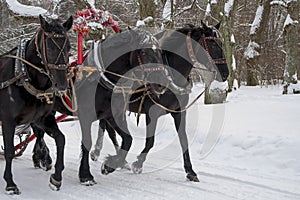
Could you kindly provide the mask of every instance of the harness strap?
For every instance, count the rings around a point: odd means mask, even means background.
[[[170,109],[161,104],[154,100],[149,92],[147,92],[147,95],[153,103],[162,109],[169,112],[174,113],[180,113],[184,112],[190,108],[200,97],[204,94],[208,87],[207,86],[204,90],[204,91],[201,92],[190,104],[183,109],[182,110],[178,110]]]
[[[0,90],[5,88],[11,85],[18,80],[23,77],[26,76],[26,73],[22,72],[24,73],[21,73],[14,77],[6,81],[0,83]]]
[[[33,64],[26,60],[20,57],[13,55],[5,55],[5,57],[7,57],[17,59],[25,63],[31,67],[35,69],[41,73],[46,75],[49,76],[49,74],[41,68],[39,68]]]
[[[53,99],[54,95],[54,90],[53,92],[52,88],[49,89],[45,91],[43,91],[36,89],[33,85],[26,81],[26,82],[23,83],[23,87],[32,95],[36,97],[37,99],[41,100],[41,101],[45,99],[47,103],[47,104],[51,104],[54,102],[50,99]]]

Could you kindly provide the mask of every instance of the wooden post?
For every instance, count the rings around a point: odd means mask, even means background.
[[[83,62],[83,45],[82,40],[83,42],[83,36],[84,36],[82,32],[78,32],[77,39],[78,50],[76,51],[78,51],[77,54],[77,64],[81,65]]]

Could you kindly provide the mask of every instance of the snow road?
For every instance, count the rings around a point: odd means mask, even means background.
[[[230,94],[226,103],[222,105],[205,106],[201,101],[188,112],[188,130],[190,142],[190,149],[193,166],[198,175],[199,183],[190,182],[186,180],[178,141],[171,118],[167,116],[160,119],[160,125],[157,131],[155,145],[144,165],[144,173],[136,175],[124,169],[118,170],[114,173],[106,176],[100,174],[101,163],[107,154],[114,154],[113,147],[106,136],[102,153],[98,162],[91,162],[91,170],[98,184],[90,187],[79,185],[78,173],[80,152],[80,131],[78,122],[70,122],[60,123],[61,130],[65,133],[66,139],[65,162],[65,169],[63,173],[63,185],[59,192],[51,191],[48,186],[49,178],[54,169],[47,172],[40,169],[34,169],[31,160],[32,142],[22,157],[14,160],[13,165],[14,179],[23,193],[19,196],[7,196],[4,191],[5,181],[0,179],[0,200],[13,199],[50,199],[109,199],[113,200],[144,199],[164,199],[245,200],[249,199],[254,200],[300,200],[300,163],[299,154],[300,138],[298,124],[300,113],[300,95],[282,95],[280,86],[266,88],[254,87],[244,87]],[[144,141],[144,130],[143,123],[136,129],[134,116],[130,116],[129,125],[135,140],[127,159],[129,163],[133,162],[138,153],[142,149]],[[209,155],[203,154],[205,143],[205,134],[216,131],[215,138],[218,142]],[[50,149],[52,158],[55,159],[55,148],[54,141],[47,136],[46,139]],[[95,139],[98,126],[95,122],[92,128]],[[0,168],[4,170],[4,159],[0,158]],[[217,120],[212,127],[211,122],[216,119]]]

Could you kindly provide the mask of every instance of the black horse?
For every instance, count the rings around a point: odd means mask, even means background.
[[[140,109],[141,103],[141,94],[133,94],[130,99],[133,103],[129,104],[129,111],[137,113],[142,113],[146,114],[146,123],[147,127],[146,134],[146,142],[145,147],[132,165],[132,169],[134,173],[141,173],[143,164],[149,151],[154,146],[155,132],[158,118],[163,115],[170,113],[174,120],[183,154],[184,167],[188,180],[199,182],[197,175],[192,168],[188,146],[188,141],[186,133],[186,113],[185,109],[188,103],[191,81],[189,76],[193,68],[200,70],[204,80],[207,84],[215,79],[219,81],[226,81],[229,72],[223,52],[222,47],[222,39],[218,30],[220,23],[213,27],[209,27],[202,22],[202,27],[197,27],[190,25],[170,33],[166,32],[157,36],[160,38],[161,45],[160,46],[163,50],[164,63],[170,67],[170,74],[175,84],[170,84],[169,89],[156,100],[151,93],[144,98],[141,111]],[[101,141],[97,140],[95,150],[91,152],[94,159],[98,157],[101,149],[98,145]],[[110,126],[108,130],[110,137],[113,137],[114,133]],[[103,130],[99,130],[98,138],[103,138]],[[103,125],[103,127],[109,127],[109,124]]]
[[[7,184],[5,189],[8,193],[17,194],[21,194],[13,179],[11,168],[14,155],[14,136],[16,126],[22,124],[29,124],[33,122],[48,133],[55,140],[57,148],[57,159],[55,167],[55,173],[51,175],[50,183],[57,191],[61,184],[62,176],[62,172],[64,168],[64,159],[63,161],[65,140],[64,136],[58,128],[54,117],[48,115],[53,108],[53,101],[55,101],[55,95],[60,95],[67,89],[68,57],[70,45],[67,32],[72,26],[73,18],[71,17],[63,24],[58,18],[49,23],[40,15],[40,27],[34,36],[27,43],[24,39],[18,47],[0,57],[0,118],[2,122],[2,126],[4,145],[4,152],[6,163],[4,174],[4,178]],[[20,48],[25,47],[24,51]]]
[[[115,129],[122,138],[121,150],[118,151],[116,155],[108,157],[104,164],[104,170],[108,172],[112,172],[118,167],[123,165],[132,142],[132,138],[128,130],[125,115],[127,104],[127,96],[135,90],[134,82],[138,86],[150,88],[156,94],[162,93],[165,85],[167,85],[169,81],[163,66],[161,54],[158,42],[149,32],[141,30],[127,30],[113,35],[101,42],[98,41],[93,44],[83,64],[83,80],[75,79],[75,83],[78,105],[78,114],[80,122],[82,134],[82,155],[79,172],[79,178],[81,183],[85,185],[91,185],[95,184],[94,178],[90,172],[89,161],[89,153],[92,144],[91,137],[91,126],[92,122],[98,119],[104,119]],[[45,143],[41,140],[43,133],[35,128],[37,135],[37,141],[34,154],[34,163],[38,166],[39,161],[49,169],[52,158],[42,153],[49,153]],[[62,113],[72,114],[57,103],[56,110]],[[87,73],[92,71],[97,68],[97,73]]]

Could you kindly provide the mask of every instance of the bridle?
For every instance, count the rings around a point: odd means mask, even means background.
[[[136,56],[140,69],[143,73],[141,74],[143,74],[141,79],[144,80],[145,73],[147,73],[163,71],[165,68],[161,65],[154,67],[145,67],[145,65],[140,54],[140,52],[138,52]],[[133,65],[134,53],[134,51],[131,51],[130,56],[130,65]]]
[[[69,56],[64,53],[64,50],[67,44],[68,40],[68,36],[65,34],[60,34],[47,32],[40,28],[40,31],[37,32],[35,38],[35,44],[38,57],[42,60],[42,62],[45,66],[46,71],[46,75],[50,78],[51,82],[53,82],[53,77],[50,72],[49,70],[51,69],[58,70],[66,70],[69,68],[68,57]],[[50,39],[52,43],[56,46],[59,51],[59,52],[56,59],[54,63],[49,63],[47,53],[47,45],[46,43],[47,39]],[[65,38],[62,47],[54,40],[60,38],[62,39]],[[58,64],[59,60],[62,56],[63,58],[64,63],[62,64]],[[41,34],[40,44],[38,44],[38,38],[40,32]]]
[[[42,63],[45,67],[45,69],[38,67],[25,59],[26,58],[10,55],[9,57],[17,59],[26,64],[32,68],[45,75],[51,80],[52,86],[45,90],[39,90],[29,82],[30,78],[28,76],[27,72],[23,72],[23,76],[28,77],[22,84],[23,86],[29,93],[42,101],[45,100],[48,104],[52,104],[54,102],[51,100],[55,95],[62,96],[65,91],[58,91],[53,87],[54,79],[53,75],[51,74],[50,69],[61,70],[67,70],[69,66],[68,62],[68,58],[63,51],[67,44],[68,38],[66,34],[61,34],[45,32],[42,28],[37,32],[35,36],[35,46],[37,55],[41,60]],[[51,39],[51,40],[60,51],[54,63],[49,63],[48,60],[47,53],[46,48],[47,50],[46,42],[47,38]],[[62,47],[59,46],[55,40],[55,38],[65,38],[64,42]],[[61,56],[63,56],[64,64],[57,64],[58,61]],[[39,41],[39,35],[41,32],[41,37]]]
[[[222,48],[222,40],[220,32],[217,29],[213,28],[213,32],[217,35],[215,36],[205,36],[205,34],[202,34],[201,38],[198,41],[198,42],[206,51],[211,59],[215,65],[226,64],[227,64],[226,59],[224,54],[222,52],[222,58],[212,58],[211,55],[211,50],[208,44],[208,41],[214,41],[215,45],[216,43],[221,50]]]

